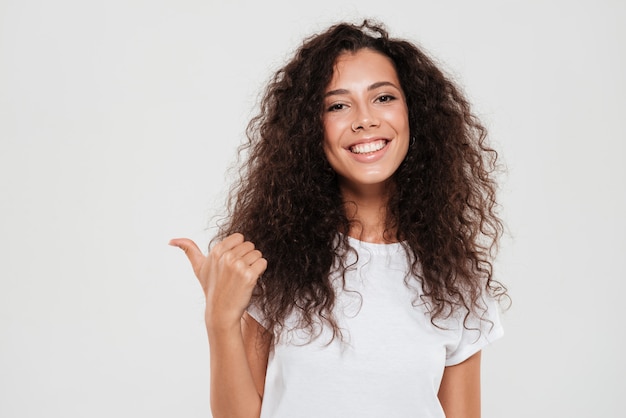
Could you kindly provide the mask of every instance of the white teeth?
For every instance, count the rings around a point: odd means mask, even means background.
[[[385,147],[387,140],[378,140],[372,142],[360,144],[350,147],[350,151],[357,154],[362,154],[375,152]]]

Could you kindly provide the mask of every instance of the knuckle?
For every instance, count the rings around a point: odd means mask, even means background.
[[[236,262],[236,258],[234,254],[230,251],[227,251],[220,255],[221,260],[228,264],[233,264]]]
[[[258,278],[258,276],[255,272],[250,269],[247,269],[243,275],[245,284],[250,285],[251,285],[255,284]]]
[[[237,269],[239,271],[245,271],[246,266],[243,260],[241,259],[236,259],[232,261],[233,267]]]
[[[222,242],[218,242],[209,252],[209,253],[211,256],[219,258],[221,255],[223,251],[223,246]]]

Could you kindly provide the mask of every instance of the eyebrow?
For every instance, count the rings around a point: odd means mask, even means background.
[[[370,91],[374,90],[381,87],[387,86],[391,86],[399,90],[400,90],[398,86],[397,86],[391,82],[387,81],[380,81],[382,82],[378,82],[371,84],[373,85],[368,86],[367,90]],[[349,90],[345,89],[336,89],[325,93],[324,97],[326,97],[334,95],[339,95],[350,94]]]

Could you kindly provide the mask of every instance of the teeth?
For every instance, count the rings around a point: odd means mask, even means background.
[[[362,154],[375,152],[385,147],[387,140],[379,140],[371,142],[368,143],[360,144],[350,147],[350,151],[357,154]]]

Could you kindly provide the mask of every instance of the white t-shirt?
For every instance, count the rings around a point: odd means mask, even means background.
[[[331,332],[324,328],[320,337],[309,343],[309,335],[297,330],[285,332],[278,340],[269,356],[261,418],[358,418],[445,417],[437,396],[445,366],[461,363],[503,334],[495,301],[487,299],[488,312],[486,316],[493,324],[475,319],[468,324],[468,328],[481,328],[481,333],[463,328],[462,315],[445,321],[445,329],[436,328],[431,322],[425,307],[416,296],[422,292],[416,280],[412,279],[410,289],[405,283],[408,266],[407,256],[401,244],[376,244],[363,242],[350,238],[350,244],[358,253],[359,260],[354,267],[346,272],[345,290],[338,278],[335,314],[343,333],[343,341],[336,338],[329,344]],[[252,305],[248,311],[262,325],[263,319],[259,309]],[[295,325],[295,318],[288,318],[287,324]],[[348,263],[356,258],[350,253]]]

